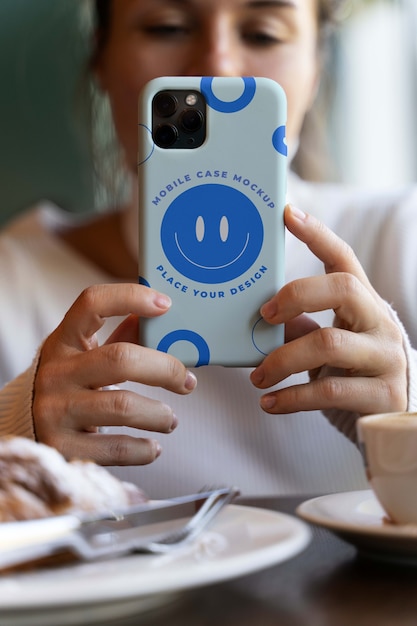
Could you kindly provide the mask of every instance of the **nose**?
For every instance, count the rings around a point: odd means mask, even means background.
[[[225,17],[213,17],[208,23],[204,24],[195,39],[194,45],[189,60],[187,69],[188,75],[225,76],[238,76],[243,75],[242,61],[239,48],[239,43],[229,20]]]

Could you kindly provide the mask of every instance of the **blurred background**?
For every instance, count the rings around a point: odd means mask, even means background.
[[[89,147],[90,139],[88,117],[85,106],[86,84],[83,77],[86,54],[85,43],[79,32],[78,0],[0,0],[0,225],[38,200],[47,198],[70,211],[83,212],[100,208],[103,200],[94,187],[93,165]],[[318,101],[304,130],[302,147],[294,162],[294,168],[308,179],[341,182],[378,187],[389,187],[417,182],[417,0],[351,0],[347,5],[341,26],[331,39]]]
[[[78,0],[0,0],[0,223],[40,199],[46,198],[71,211],[85,211],[92,208],[94,195],[88,135],[88,122],[83,113],[83,90],[82,77],[86,53],[80,33],[77,11]]]

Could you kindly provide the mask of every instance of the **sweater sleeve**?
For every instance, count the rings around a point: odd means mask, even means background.
[[[23,373],[0,390],[0,436],[5,436],[9,435],[20,436],[35,440],[35,435],[33,421],[32,409],[34,378],[36,373],[39,359],[39,352],[31,366]]]
[[[407,406],[407,411],[413,412],[417,411],[417,350],[413,349],[406,331],[396,312],[389,306],[390,314],[401,330],[403,338],[403,344],[407,360],[408,405]],[[331,409],[323,412],[329,422],[353,442],[357,443],[356,422],[360,415],[356,413],[344,410]],[[328,375],[328,371],[324,374]]]

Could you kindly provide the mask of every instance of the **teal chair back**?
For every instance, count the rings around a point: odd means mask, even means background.
[[[0,226],[22,210],[42,199],[48,199],[72,212],[83,212],[93,209],[92,165],[88,145],[88,124],[81,114],[83,107],[82,91],[86,88],[81,79],[85,63],[85,48],[79,34],[77,8],[79,0],[1,0],[0,5]]]

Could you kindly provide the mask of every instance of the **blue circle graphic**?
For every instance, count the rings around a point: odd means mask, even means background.
[[[143,132],[145,134],[146,138],[149,142],[149,152],[145,158],[140,162],[138,162],[138,166],[142,165],[144,163],[148,160],[149,160],[153,153],[155,148],[155,145],[152,138],[152,130],[145,125],[143,124],[138,124],[138,133],[142,133]]]
[[[248,197],[236,189],[221,184],[204,184],[185,191],[172,202],[165,213],[161,226],[161,242],[165,255],[173,267],[184,276],[200,283],[211,284],[228,282],[240,276],[252,266],[261,251],[264,235],[262,219],[256,207]]]
[[[256,332],[259,327],[263,322],[265,325],[265,321],[262,317],[257,320],[252,329],[252,343],[256,350],[258,350],[262,355],[267,356],[267,353],[262,350],[261,349],[257,344],[256,337]]]
[[[201,81],[201,90],[209,106],[213,109],[223,113],[234,113],[243,109],[249,105],[255,95],[256,89],[256,80],[252,77],[241,77],[244,84],[244,90],[241,96],[234,101],[225,101],[221,100],[214,94],[212,89],[213,77],[203,77]]]
[[[275,130],[273,134],[272,141],[274,147],[276,151],[286,157],[288,153],[288,148],[285,142],[286,132],[285,124]]]
[[[150,283],[142,276],[140,276],[139,275],[138,280],[139,285],[143,285],[147,287],[150,287]]]
[[[157,347],[158,350],[167,353],[170,347],[175,343],[179,341],[186,341],[191,343],[198,349],[199,357],[195,367],[198,367],[209,364],[210,358],[210,351],[207,342],[196,332],[184,329],[169,332],[166,336],[162,338]]]

